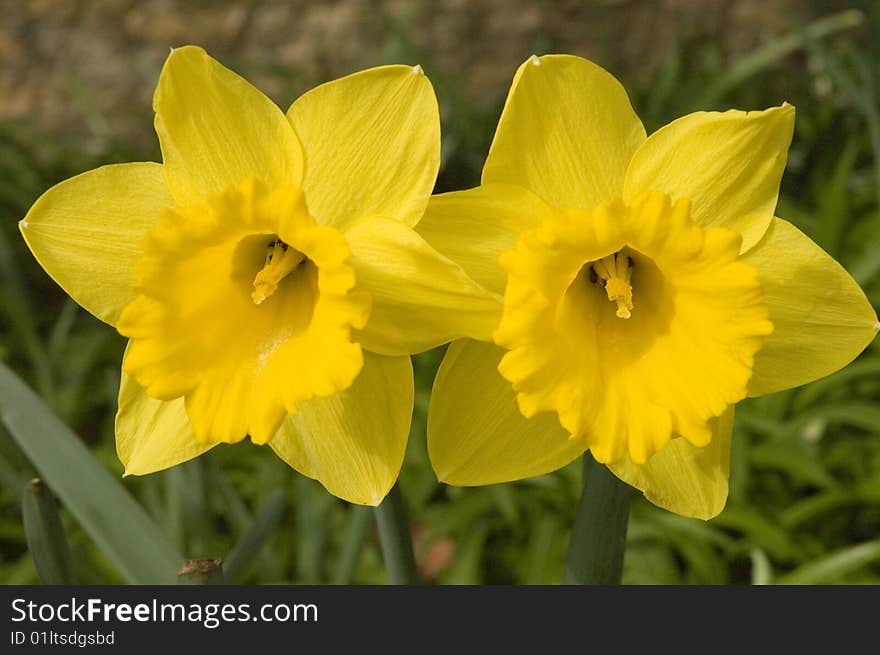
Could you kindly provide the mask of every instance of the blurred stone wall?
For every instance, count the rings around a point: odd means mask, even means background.
[[[680,38],[701,34],[717,41],[731,58],[818,16],[841,8],[847,3],[786,0],[660,0],[654,3],[617,0],[530,2],[515,0],[359,0],[270,2],[253,0],[184,2],[177,0],[0,0],[0,121],[21,121],[48,133],[141,140],[153,138],[149,117],[151,96],[160,67],[170,47],[191,43],[203,45],[211,54],[250,79],[284,108],[302,91],[319,82],[380,63],[422,63],[429,75],[438,74],[455,81],[474,103],[488,105],[504,93],[518,64],[532,52],[568,52],[593,57],[613,71],[647,76]]]

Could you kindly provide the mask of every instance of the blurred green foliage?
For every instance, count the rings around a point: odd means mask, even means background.
[[[737,413],[729,503],[724,512],[710,523],[682,518],[653,507],[640,497],[633,503],[624,573],[626,583],[879,583],[880,567],[880,342],[876,341],[854,364],[829,378],[795,390],[741,403]],[[872,5],[863,14],[848,12],[801,28],[730,65],[712,40],[697,37],[683,41],[647,82],[638,83],[631,71],[614,71],[624,82],[649,132],[679,115],[700,109],[763,108],[788,100],[798,107],[796,130],[778,213],[797,224],[853,273],[877,308],[880,300],[880,14]],[[267,449],[245,444],[218,447],[201,458],[158,474],[122,480],[176,550],[188,557],[224,556],[231,580],[249,583],[382,583],[385,578],[371,510],[348,505],[290,469]],[[20,375],[80,437],[100,463],[118,479],[123,470],[114,453],[113,428],[123,338],[72,303],[33,260],[18,233],[16,222],[43,191],[62,179],[105,163],[158,158],[157,148],[145,151],[106,141],[98,153],[81,153],[22,124],[0,124],[0,360]],[[415,356],[416,402],[411,438],[399,484],[408,502],[423,576],[436,583],[549,583],[559,581],[580,486],[578,462],[550,475],[510,484],[471,489],[440,486],[430,468],[425,445],[425,421],[431,384],[442,350]],[[481,111],[451,80],[431,75],[431,66],[407,39],[408,25],[387,25],[386,59],[422,61],[437,89],[443,117],[444,159],[437,191],[475,186],[503,100],[499,95],[491,111]],[[38,573],[28,552],[20,499],[35,469],[0,424],[0,583],[36,583]],[[81,583],[118,583],[126,580],[59,498],[60,515],[68,539],[76,578]],[[297,88],[297,72],[289,71],[291,88]]]

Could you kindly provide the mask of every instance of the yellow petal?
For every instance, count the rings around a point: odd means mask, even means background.
[[[745,252],[760,239],[772,219],[793,130],[795,110],[790,104],[761,111],[696,112],[683,117],[653,133],[635,154],[626,173],[624,200],[631,200],[642,192],[652,190],[665,192],[675,200],[687,198],[691,201],[693,219],[705,227],[725,227],[740,232],[743,237],[741,251]]]
[[[297,413],[287,418],[278,432],[269,443],[275,452],[294,469],[321,482],[330,493],[349,502],[377,506],[395,483],[402,463],[408,437],[413,403],[413,377],[409,357],[386,357],[365,353],[363,370],[350,388],[330,397],[313,399],[299,404]]]
[[[793,225],[779,218],[774,218],[762,240],[741,259],[756,268],[774,329],[756,355],[753,374],[749,386],[749,395],[757,396],[804,384],[832,373],[848,364],[872,341],[880,327],[876,313],[855,280],[832,258]]]
[[[433,467],[440,481],[454,485],[469,486],[499,483],[548,473],[564,466],[584,452],[586,443],[580,439],[572,439],[560,425],[555,414],[545,413],[527,419],[520,413],[511,384],[498,373],[497,367],[504,351],[493,344],[462,339],[450,345],[438,372],[432,392],[428,421],[428,450]]]
[[[133,297],[134,265],[141,254],[141,242],[145,233],[159,222],[161,209],[174,203],[166,185],[161,164],[152,163],[131,163],[106,166],[82,174],[57,184],[42,195],[20,223],[21,232],[37,260],[49,274],[73,299],[98,318],[114,325],[122,309]]]
[[[589,209],[601,202],[621,195],[626,168],[634,152],[645,140],[644,128],[632,108],[625,90],[611,74],[589,61],[571,55],[549,55],[538,58],[534,56],[521,65],[514,78],[483,172],[482,183],[507,183],[520,185],[534,192],[551,205],[564,208],[577,207]]]
[[[255,177],[270,188],[290,184],[301,185],[304,159],[299,142],[280,108],[247,81],[218,63],[199,47],[187,46],[174,49],[165,62],[154,97],[155,126],[160,142],[169,186],[178,204],[183,206],[201,204],[209,197],[239,184],[249,177]]]
[[[199,456],[215,445],[202,443],[196,440],[188,419],[182,398],[171,401],[162,401],[150,398],[131,376],[123,374],[119,394],[119,407],[116,418],[116,445],[119,458],[125,467],[125,475],[142,475],[165,469]]]
[[[381,215],[393,218],[411,226],[416,224],[424,211],[434,186],[440,160],[440,131],[439,112],[432,85],[419,67],[394,65],[368,69],[319,86],[300,97],[289,109],[288,117],[303,145],[307,162],[304,186],[311,213],[322,223],[342,228],[366,216]]]
[[[424,216],[415,229],[432,247],[461,266],[474,281],[492,292],[503,294],[507,274],[498,264],[498,258],[504,252],[514,247],[521,232],[537,226],[551,209],[535,195],[523,188],[515,185],[491,184],[467,190],[452,192],[433,196]]]
[[[501,299],[474,282],[459,265],[434,250],[411,228],[395,220],[375,218],[362,221],[347,231],[346,236],[353,255],[349,263],[355,270],[358,288],[367,291],[372,297],[372,310],[366,326],[356,337],[368,350],[388,355],[400,355],[420,352],[461,337],[489,340],[500,315]]]
[[[639,465],[633,463],[628,459],[610,466],[613,473],[621,479],[642,491],[647,499],[656,505],[680,515],[696,518],[709,519],[721,512],[727,500],[731,439],[733,426],[734,410],[732,406],[713,422],[712,439],[706,447],[696,447],[683,438],[674,439],[664,448],[653,455],[645,464]]]

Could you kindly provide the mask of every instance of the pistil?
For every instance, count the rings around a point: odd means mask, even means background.
[[[290,247],[280,239],[276,239],[269,247],[264,266],[257,274],[253,283],[254,290],[251,295],[255,304],[259,305],[273,294],[281,280],[289,274],[301,263],[305,260],[305,256],[300,252]]]

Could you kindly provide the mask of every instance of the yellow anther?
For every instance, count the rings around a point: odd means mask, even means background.
[[[263,267],[256,275],[253,284],[252,298],[255,304],[259,305],[273,294],[281,280],[294,270],[306,258],[303,254],[284,243],[280,240],[276,240],[270,247]]]
[[[602,258],[593,264],[593,271],[602,282],[609,300],[617,304],[616,315],[620,318],[629,319],[633,308],[631,280],[632,260],[627,256],[619,252]]]

